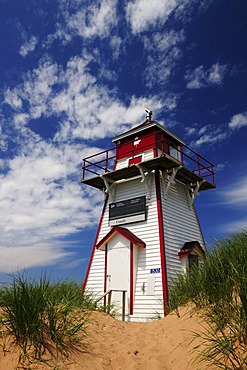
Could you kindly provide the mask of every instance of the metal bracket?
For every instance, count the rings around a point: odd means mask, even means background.
[[[151,199],[151,177],[152,171],[148,169],[147,169],[139,164],[136,164],[136,166],[139,170],[141,175],[141,183],[143,183],[145,187],[148,199]]]
[[[206,180],[201,180],[203,181],[197,181],[196,184],[192,184],[190,185],[192,186],[188,187],[189,199],[189,208],[191,209],[195,199],[199,192],[199,191],[201,184]],[[196,185],[195,187],[193,186]]]
[[[174,184],[174,180],[176,175],[178,171],[182,166],[177,166],[179,167],[174,167],[172,168],[172,172],[167,173],[169,172],[162,173],[162,177],[164,189],[165,189],[164,193],[164,197],[166,200],[171,186],[172,185]],[[168,180],[168,182],[166,185],[166,181],[164,180]]]
[[[103,180],[105,185],[105,189],[104,192],[109,195],[109,198],[110,202],[114,202],[115,196],[116,187],[117,183],[114,181],[104,177],[104,175],[101,175],[101,177]]]

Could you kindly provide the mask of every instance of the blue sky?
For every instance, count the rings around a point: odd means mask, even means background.
[[[81,158],[111,146],[111,138],[145,120],[144,104],[153,110],[153,118],[184,139],[189,146],[215,164],[217,189],[202,193],[196,200],[196,206],[206,241],[210,244],[212,240],[247,226],[247,141],[247,4],[245,0],[100,0],[0,0],[0,232],[0,282],[8,279],[7,274],[23,268],[36,272],[46,268],[55,278],[70,277],[80,280],[84,277],[92,247],[104,195],[92,188],[81,185]]]

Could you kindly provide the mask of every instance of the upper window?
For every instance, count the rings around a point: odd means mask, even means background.
[[[180,147],[175,145],[171,146],[170,144],[170,156],[171,156],[180,161],[181,161],[181,156]]]

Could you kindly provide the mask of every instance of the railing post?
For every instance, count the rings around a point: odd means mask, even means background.
[[[84,181],[85,177],[85,164],[86,160],[84,158],[83,160],[83,167],[82,178]]]
[[[109,161],[108,149],[106,152],[106,160],[105,173],[108,172],[108,159]]]
[[[112,290],[110,290],[108,296],[108,302],[107,313],[110,314],[111,302],[112,294]]]
[[[122,321],[125,321],[125,312],[126,298],[126,291],[123,291],[122,307]]]
[[[212,177],[212,181],[213,185],[215,185],[215,181],[214,174],[215,176],[214,170],[214,166],[211,166]]]
[[[199,154],[197,154],[197,158],[198,168],[198,175],[200,178],[200,158]]]
[[[182,165],[184,166],[184,159],[183,150],[183,146],[184,145],[180,144],[180,152]]]

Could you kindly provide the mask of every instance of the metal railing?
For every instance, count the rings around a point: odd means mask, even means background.
[[[156,139],[150,148],[150,144],[142,145],[132,149],[124,151],[124,145],[121,146],[121,157],[116,155],[116,147],[105,150],[87,157],[83,159],[82,172],[82,180],[84,180],[90,176],[98,176],[115,170],[117,160],[125,158],[132,159],[137,155],[143,153],[148,150],[153,150],[154,158],[167,154],[180,162],[185,167],[202,178],[207,178],[207,180],[213,184],[215,184],[214,177],[214,165],[209,161],[187,146],[180,144],[179,146],[167,138],[164,137],[164,131],[159,131],[155,134],[161,136],[161,138],[157,140]],[[172,148],[178,154],[176,158],[172,154]],[[144,138],[151,136],[147,134]]]
[[[122,321],[125,321],[125,317],[126,303],[126,296],[127,290],[121,290],[113,289],[106,292],[106,293],[96,300],[96,303],[103,299],[104,298],[108,295],[108,300],[106,308],[106,312],[109,314],[110,314],[112,299],[112,292],[122,292]]]

